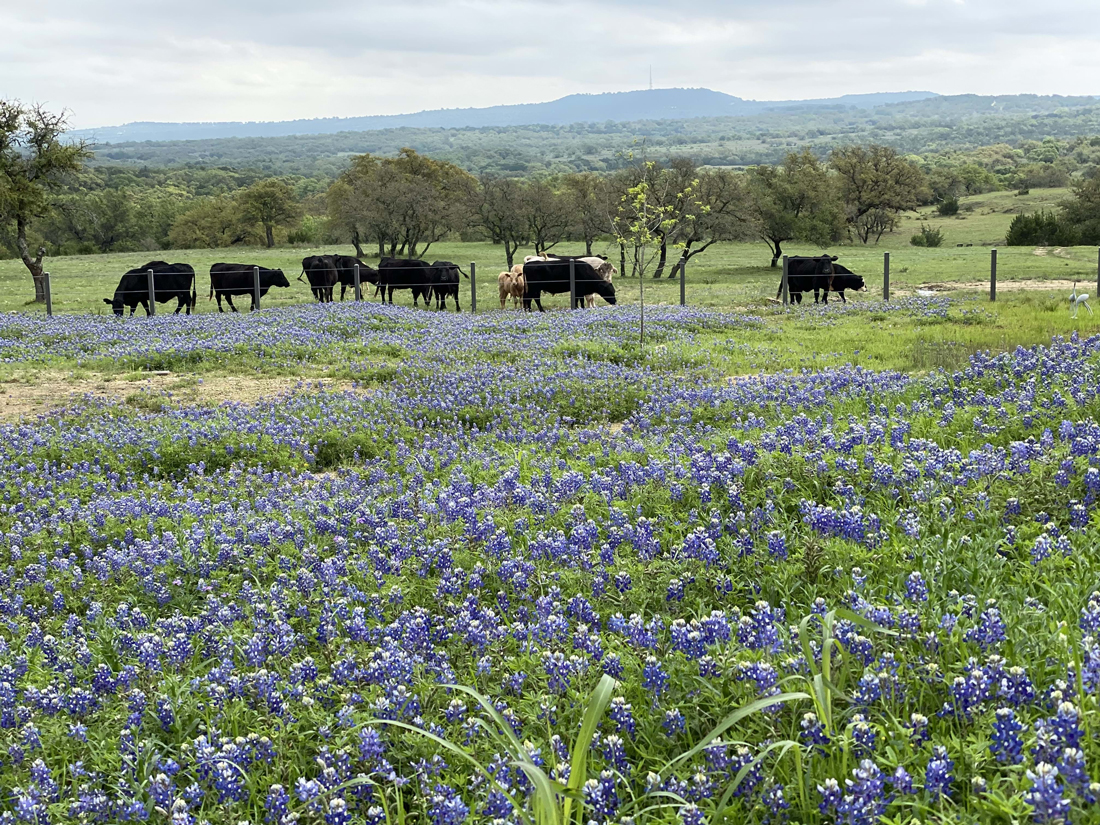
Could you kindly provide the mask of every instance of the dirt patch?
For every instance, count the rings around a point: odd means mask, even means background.
[[[61,374],[36,373],[0,383],[0,421],[13,421],[42,414],[65,406],[86,396],[103,400],[130,400],[140,407],[153,408],[159,402],[210,406],[228,402],[254,403],[281,395],[298,387],[321,388],[338,391],[354,389],[352,382],[328,379],[256,378],[229,376],[198,376],[170,373],[158,373],[140,377],[87,375],[77,378]]]
[[[1060,279],[997,279],[997,292],[1028,291],[1048,291],[1056,293],[1065,292],[1067,297],[1076,282],[1078,292],[1087,291],[1089,285],[1085,282]],[[937,292],[945,292],[969,290],[989,291],[989,280],[985,281],[956,282],[922,283],[918,289]]]

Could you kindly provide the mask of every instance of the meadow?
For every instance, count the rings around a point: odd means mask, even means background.
[[[0,318],[0,727],[0,822],[113,823],[624,825],[1100,822],[1100,561],[1094,549],[1100,536],[1100,316],[1069,317],[1062,269],[1095,282],[1095,250],[1006,250],[1002,264],[1059,287],[1010,291],[993,304],[969,287],[917,296],[918,284],[977,281],[987,248],[912,249],[911,263],[895,262],[896,297],[784,308],[765,301],[775,273],[739,271],[732,262],[764,248],[744,245],[707,253],[694,288],[719,306],[648,304],[639,341],[640,306],[629,301],[595,311],[438,313],[370,302],[321,305],[274,299],[259,313],[123,319],[81,311],[52,317],[18,304]],[[102,282],[124,258],[82,262]]]

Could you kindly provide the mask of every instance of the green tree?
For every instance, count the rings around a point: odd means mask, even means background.
[[[508,269],[513,267],[515,254],[519,248],[529,242],[529,224],[525,216],[524,192],[520,182],[512,178],[503,178],[492,176],[483,176],[477,189],[470,193],[468,200],[472,223],[487,232],[493,244],[503,244]]]
[[[754,232],[769,245],[772,252],[771,266],[775,267],[782,255],[782,243],[797,239],[825,246],[839,238],[843,225],[842,209],[826,167],[808,150],[789,153],[780,167],[762,166],[752,168],[748,173],[749,215]]]
[[[598,236],[606,234],[609,230],[610,218],[615,208],[608,179],[592,172],[584,172],[565,175],[562,182],[574,220],[573,233],[585,242],[585,255],[591,257],[593,244]]]
[[[749,208],[742,175],[732,170],[720,169],[700,171],[696,193],[697,197],[693,202],[693,220],[678,222],[675,240],[681,244],[681,258],[685,261],[704,252],[715,243],[722,241],[732,241],[742,238],[748,230],[748,220]],[[669,278],[677,277],[677,269],[674,265],[669,274]]]
[[[697,202],[694,182],[683,189],[673,193],[667,190],[670,177],[654,162],[643,158],[635,167],[636,176],[634,182],[621,197],[614,222],[615,235],[621,248],[631,247],[633,251],[635,272],[639,280],[640,316],[640,340],[644,342],[644,285],[646,273],[662,259],[669,238],[674,236],[681,222],[695,220],[691,209],[682,209],[681,204]]]
[[[1100,244],[1100,175],[1078,182],[1074,187],[1072,196],[1061,204],[1062,210],[1061,221],[1066,225],[1073,228],[1079,236],[1080,242],[1091,245]]]
[[[273,178],[257,182],[240,193],[238,200],[242,216],[245,220],[260,224],[263,228],[267,247],[271,248],[275,246],[274,231],[276,227],[290,227],[301,217],[301,210],[292,188],[283,180]]]
[[[85,142],[66,143],[61,140],[67,125],[65,113],[50,113],[39,105],[27,106],[14,101],[0,100],[0,225],[14,226],[16,250],[33,279],[35,302],[45,302],[45,282],[42,261],[46,250],[39,248],[37,256],[32,256],[28,240],[28,231],[33,222],[49,213],[51,197],[60,189],[66,177],[77,172],[90,153]]]
[[[261,237],[255,223],[243,221],[238,202],[227,194],[217,197],[201,199],[175,219],[169,232],[169,240],[171,247],[179,249],[194,249],[228,247],[233,245],[258,243]]]
[[[534,243],[536,254],[543,253],[557,245],[566,235],[575,221],[567,198],[554,188],[550,182],[537,180],[529,183],[523,188],[523,210],[528,226],[528,235]]]
[[[849,230],[865,245],[872,239],[877,243],[885,232],[896,229],[899,213],[916,209],[930,195],[927,180],[922,170],[913,162],[899,155],[894,148],[879,145],[842,147],[833,151],[829,160],[839,179],[841,197]]]

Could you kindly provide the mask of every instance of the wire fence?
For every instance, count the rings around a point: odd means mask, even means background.
[[[335,287],[340,286],[340,301],[350,289],[352,301],[368,300],[369,287],[374,287],[373,297],[392,304],[395,292],[410,290],[416,307],[422,298],[426,307],[445,308],[449,298],[461,312],[460,298],[468,296],[470,312],[478,312],[478,270],[476,262],[470,262],[468,275],[455,264],[446,265],[467,278],[468,288],[458,276],[446,279],[427,274],[434,267],[426,263],[419,265],[369,267],[362,265],[305,269],[297,279],[307,283],[316,301],[333,302]],[[176,313],[194,310],[199,278],[190,265],[173,265],[168,269],[133,269],[122,278],[111,299],[104,299],[118,315],[128,306],[133,314],[139,305],[151,316],[157,313],[157,304],[177,300]],[[535,263],[551,264],[549,278],[544,268],[537,284],[525,280],[518,291],[513,279],[506,295],[503,282],[500,297],[502,309],[508,299],[523,300],[525,310],[541,293],[569,295],[569,308],[582,308],[586,298],[598,294],[605,279],[594,278],[586,263],[580,283],[577,278],[579,259],[554,259]],[[801,301],[801,292],[824,292],[827,301],[829,291],[837,292],[831,256],[800,258],[784,255],[779,287],[775,301],[785,306]],[[280,271],[258,266],[243,266],[235,269],[211,270],[210,297],[217,297],[220,311],[222,297],[226,297],[233,312],[232,296],[250,296],[252,310],[261,310],[264,298],[272,287],[290,285]],[[673,277],[679,281],[679,305],[688,306],[687,261],[681,258],[673,266]],[[996,302],[998,283],[998,249],[990,249],[988,300]],[[882,300],[891,300],[891,252],[882,253]],[[46,315],[54,315],[54,279],[45,271],[43,281]],[[823,272],[791,272],[791,261],[821,261]],[[1100,253],[1098,249],[1096,277],[1096,293],[1100,295]],[[817,280],[807,288],[806,281],[791,281],[808,277]],[[277,273],[285,280],[278,284],[271,273]],[[868,289],[871,277],[864,277]]]

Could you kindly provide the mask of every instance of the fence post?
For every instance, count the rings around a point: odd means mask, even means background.
[[[788,279],[789,265],[788,256],[784,254],[782,261],[781,291],[782,297],[782,304],[786,307],[789,303],[789,298]]]
[[[990,287],[990,301],[995,303],[996,297],[997,273],[997,249],[993,248],[991,251]]]
[[[890,252],[884,252],[884,285],[883,287],[884,301],[889,302],[890,298]]]
[[[476,277],[476,263],[471,261],[470,266],[471,296],[471,314],[475,314],[477,311],[477,300]]]
[[[43,273],[44,281],[44,287],[46,307],[46,313],[48,317],[52,317],[53,313],[52,294],[51,278],[49,272]]]
[[[148,291],[148,302],[149,310],[148,314],[152,316],[156,314],[155,288],[154,285],[154,271],[150,269],[147,271]]]
[[[1097,297],[1100,298],[1100,250],[1098,250],[1098,258],[1097,281]]]
[[[577,302],[575,278],[575,260],[570,258],[569,265],[570,302],[571,309],[577,309]]]
[[[253,298],[254,302],[253,311],[258,311],[260,308],[261,296],[260,273],[260,268],[256,265],[253,269]]]
[[[354,264],[354,300],[358,302],[362,300],[361,295],[361,290],[360,269],[359,264]]]
[[[681,258],[679,267],[680,293],[680,306],[682,307],[686,306],[686,258]]]

